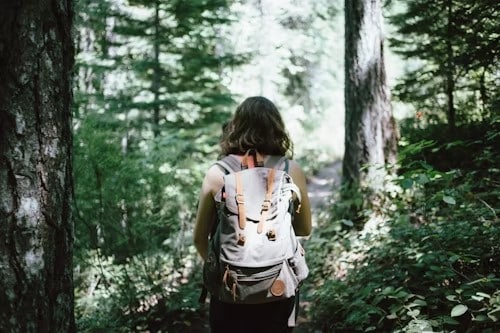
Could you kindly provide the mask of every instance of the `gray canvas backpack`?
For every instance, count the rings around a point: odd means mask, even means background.
[[[203,269],[204,285],[212,295],[222,301],[227,302],[250,304],[264,303],[292,297],[296,294],[299,286],[308,274],[304,251],[294,232],[292,224],[294,212],[300,208],[300,192],[288,174],[288,161],[285,157],[271,156],[265,162],[257,152],[251,151],[244,155],[242,161],[230,155],[215,163],[225,171],[223,187],[216,196],[217,221],[210,238],[208,256]],[[294,202],[299,204],[296,208]],[[251,157],[254,162],[252,166]]]

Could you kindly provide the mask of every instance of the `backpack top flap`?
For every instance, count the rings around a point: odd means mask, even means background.
[[[238,201],[244,201],[246,218],[250,221],[258,222],[261,218],[262,211],[265,204],[266,196],[268,192],[271,194],[267,215],[267,219],[271,219],[276,216],[278,209],[278,204],[283,204],[278,201],[285,199],[282,194],[283,188],[282,186],[287,176],[284,171],[274,169],[274,173],[269,171],[273,169],[262,167],[258,167],[224,175],[225,193],[225,206],[231,213],[238,214]],[[239,195],[237,188],[238,176],[240,178],[241,192]],[[271,183],[272,188],[269,191],[268,186]],[[274,177],[270,182],[269,176]]]

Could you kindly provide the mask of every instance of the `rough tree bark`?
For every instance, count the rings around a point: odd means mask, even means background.
[[[72,13],[72,0],[26,0],[22,1],[0,1],[0,331],[12,333],[46,332],[50,333],[75,332],[73,301],[72,260],[73,228],[71,210],[72,182],[71,87],[71,71],[73,63],[73,49],[71,37]]]
[[[386,163],[394,163],[396,158],[397,130],[390,104],[389,92],[387,87],[383,51],[382,16],[382,0],[345,0],[345,107],[346,111],[345,130],[345,151],[343,163],[343,183],[353,186],[365,185],[374,190],[378,189],[381,185],[383,169],[378,168]],[[366,164],[372,167],[363,168]]]

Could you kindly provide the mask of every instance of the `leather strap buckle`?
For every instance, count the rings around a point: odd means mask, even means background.
[[[266,211],[270,210],[271,206],[271,201],[267,199],[262,203],[262,211]]]
[[[236,198],[235,199],[238,204],[243,204],[245,203],[243,194],[236,194]]]

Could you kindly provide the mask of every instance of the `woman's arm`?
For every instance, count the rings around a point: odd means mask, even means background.
[[[212,166],[208,171],[203,182],[200,192],[198,207],[193,237],[194,239],[194,244],[198,252],[204,261],[207,259],[208,253],[208,238],[214,222],[216,214],[216,210],[214,196],[223,184],[223,172],[216,166]]]
[[[290,159],[290,174],[295,184],[299,187],[301,194],[301,204],[299,213],[296,213],[294,217],[293,224],[294,230],[297,236],[306,236],[310,235],[312,228],[311,214],[311,210],[310,203],[308,195],[306,178],[302,170],[298,164],[294,161]]]

